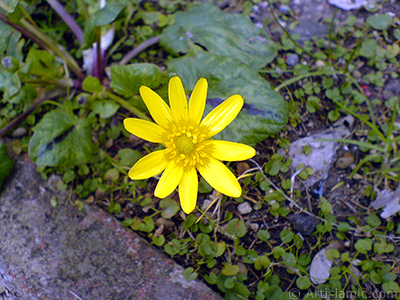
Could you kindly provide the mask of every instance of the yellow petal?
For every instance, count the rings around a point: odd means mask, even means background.
[[[194,121],[196,123],[194,124],[199,124],[203,115],[205,107],[207,94],[207,86],[208,88],[207,80],[204,78],[200,78],[202,79],[199,79],[191,95],[189,102],[189,119]]]
[[[152,122],[140,119],[132,118],[125,118],[124,121],[124,126],[127,131],[145,140],[155,143],[164,143],[162,138],[166,133],[165,129],[158,125]]]
[[[167,166],[168,162],[165,158],[165,150],[160,150],[151,153],[137,161],[135,165],[131,168],[128,174],[131,179],[136,180],[146,179],[154,176],[162,172]]]
[[[168,92],[171,110],[172,115],[175,121],[177,122],[181,120],[187,120],[188,116],[187,100],[185,92],[180,78],[176,76],[170,79],[169,84]]]
[[[226,100],[211,111],[202,121],[200,125],[206,127],[208,130],[208,137],[211,137],[223,130],[227,126],[234,120],[240,111],[244,103],[243,98],[239,95],[233,95]]]
[[[242,192],[241,187],[236,178],[233,174],[224,164],[217,160],[211,157],[204,160],[206,164],[202,166],[198,166],[198,169],[201,175],[213,188],[222,193],[228,196],[235,197],[240,197]]]
[[[148,109],[155,122],[159,125],[166,129],[168,128],[169,123],[173,120],[169,106],[165,102],[158,94],[146,86],[143,86],[139,88],[140,94]]]
[[[207,140],[200,144],[205,146],[204,151],[210,156],[216,159],[224,161],[239,161],[248,159],[253,157],[256,153],[255,149],[247,145],[238,143],[219,140]]]
[[[155,196],[160,198],[164,198],[171,194],[173,192],[180,182],[182,178],[183,174],[183,167],[180,166],[175,163],[175,161],[170,161],[167,166],[160,179],[155,190]]]
[[[183,210],[186,214],[190,214],[194,209],[196,205],[197,200],[198,184],[198,179],[196,170],[194,167],[185,171],[182,178],[181,182],[179,184],[179,194],[181,206]]]

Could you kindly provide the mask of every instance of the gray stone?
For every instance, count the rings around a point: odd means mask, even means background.
[[[299,63],[299,58],[297,54],[289,54],[287,57],[286,61],[287,65],[294,67],[295,66]]]
[[[17,161],[14,175],[9,181],[0,195],[0,299],[25,300],[48,299],[54,300],[77,299],[93,300],[110,299],[169,299],[173,300],[186,299],[222,299],[201,282],[196,280],[188,282],[183,278],[183,269],[130,230],[126,229],[114,218],[99,208],[85,204],[81,211],[74,205],[73,196],[65,192],[59,192],[54,186],[58,179],[53,177],[46,183],[36,171],[36,167],[26,155]],[[56,197],[57,205],[54,209],[50,201],[52,197]]]

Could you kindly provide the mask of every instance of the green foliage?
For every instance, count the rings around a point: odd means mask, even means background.
[[[29,145],[29,156],[40,166],[65,166],[82,164],[90,161],[94,152],[94,146],[92,142],[92,136],[91,132],[92,126],[89,120],[77,118],[74,114],[62,108],[58,108],[46,114],[38,124],[33,128],[34,134],[31,139]]]
[[[213,100],[207,102],[206,112],[208,112],[213,108],[229,97],[235,94],[240,94],[245,99],[245,106],[234,121],[223,131],[217,135],[218,139],[228,140],[253,145],[280,130],[287,120],[287,109],[280,95],[271,89],[268,83],[254,70],[231,57],[221,57],[205,51],[195,45],[188,54],[180,58],[169,61],[169,70],[179,75],[181,78],[185,87],[194,87],[199,77],[205,77],[208,81],[209,87],[208,98]]]
[[[125,7],[125,4],[119,3],[107,3],[104,8],[90,15],[89,19],[85,22],[84,29],[83,41],[81,46],[83,50],[84,49],[90,48],[97,39],[99,35],[99,31],[97,29],[103,26],[111,23],[115,21],[118,16]]]
[[[274,43],[260,35],[262,31],[254,26],[252,22],[244,16],[221,12],[218,8],[210,3],[196,4],[184,12],[178,12],[175,16],[175,24],[165,29],[160,42],[165,48],[176,56],[182,53],[188,53],[195,44],[200,45],[212,54],[218,57],[222,57],[235,58],[246,65],[254,69],[260,69],[265,66],[268,62],[272,61],[276,54],[276,47]]]
[[[6,145],[2,142],[0,142],[0,171],[1,169],[0,176],[0,188],[1,188],[4,181],[10,174],[12,172],[14,164],[13,160],[9,158]]]
[[[146,63],[142,63],[140,64],[134,64],[123,66],[113,66],[111,69],[111,81],[110,86],[118,93],[126,97],[131,97],[138,94],[140,86],[144,85],[152,89],[155,89],[162,85],[167,84],[168,77],[162,70],[155,65]]]

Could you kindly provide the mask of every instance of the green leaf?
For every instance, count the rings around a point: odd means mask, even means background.
[[[155,226],[154,220],[149,216],[145,216],[142,221],[144,222],[139,225],[139,230],[147,232],[152,232],[154,230]]]
[[[271,263],[269,257],[265,255],[261,256],[259,256],[254,263],[254,266],[256,270],[261,270],[263,268],[265,269],[269,267],[270,263]]]
[[[285,253],[282,255],[283,263],[288,267],[295,267],[297,263],[296,258],[292,253]]]
[[[289,243],[293,240],[294,234],[289,230],[285,229],[281,232],[280,237],[281,241],[284,243]]]
[[[381,225],[381,221],[380,219],[377,215],[373,214],[369,216],[368,215],[367,222],[367,223],[373,227],[377,227]]]
[[[367,18],[367,23],[372,27],[377,30],[387,30],[389,26],[391,26],[393,23],[392,17],[388,14],[384,13],[386,14],[373,14]]]
[[[247,231],[246,226],[244,222],[240,220],[235,218],[230,221],[229,222],[226,227],[226,232],[230,235],[231,235],[235,237],[242,237],[245,235]]]
[[[4,180],[8,177],[13,169],[14,164],[13,160],[12,160],[9,158],[6,145],[4,143],[0,142],[0,171],[1,169],[0,176],[0,189],[2,185]]]
[[[57,67],[61,65],[55,62],[55,56],[44,50],[31,49],[28,54],[26,61],[29,66],[29,73],[40,77],[45,78],[54,79],[58,77],[60,72]]]
[[[198,277],[198,273],[194,271],[195,270],[191,267],[190,267],[186,269],[185,269],[183,273],[183,276],[186,281],[190,281],[194,280]]]
[[[310,280],[308,276],[305,276],[297,278],[296,283],[297,287],[302,290],[307,290],[311,285],[311,284]]]
[[[364,239],[361,239],[356,242],[354,246],[355,246],[355,249],[361,253],[365,254],[372,249],[372,240],[368,238]]]
[[[330,260],[332,260],[336,259],[340,257],[340,254],[338,250],[336,249],[328,249],[326,252],[326,258]]]
[[[96,40],[98,32],[95,28],[109,24],[115,21],[115,20],[127,4],[117,3],[108,3],[104,8],[92,14],[89,18],[85,23],[84,28],[84,33],[82,45],[81,44],[82,49],[86,49],[91,47]]]
[[[222,273],[223,274],[227,276],[234,276],[238,274],[240,270],[239,267],[239,266],[228,263],[223,267],[221,271]]]
[[[159,235],[161,236],[154,236],[153,235],[152,240],[155,245],[160,247],[161,246],[165,243],[165,239],[164,235]]]
[[[382,289],[388,294],[396,295],[397,294],[400,292],[400,288],[398,284],[397,283],[393,281],[388,281],[390,282],[384,282],[382,285]]]
[[[177,56],[183,53],[188,53],[192,45],[196,44],[200,45],[212,54],[237,59],[248,66],[254,69],[260,69],[273,60],[277,52],[275,44],[261,35],[264,33],[262,29],[256,28],[254,24],[245,16],[221,12],[219,8],[209,3],[204,3],[199,5],[195,5],[183,12],[179,12],[175,14],[175,23],[164,30],[160,40],[161,45],[173,54]]]
[[[36,162],[39,166],[68,166],[79,165],[88,162],[91,158],[94,151],[94,147],[92,141],[92,130],[91,123],[85,119],[79,119],[73,114],[60,107],[46,114],[38,124],[33,128],[34,134],[31,139],[29,145],[29,154],[32,160]]]
[[[136,150],[133,150],[129,148],[123,148],[125,149],[120,149],[117,154],[120,159],[120,164],[123,166],[132,167],[142,156],[140,152]]]
[[[86,77],[82,84],[82,88],[83,90],[91,93],[98,92],[98,93],[102,92],[103,88],[98,78],[91,76],[87,76],[89,77]]]
[[[266,230],[261,230],[257,232],[257,236],[261,241],[268,242],[268,241],[270,237],[270,235],[268,231]]]
[[[37,92],[35,88],[31,85],[27,84],[27,85],[22,86],[18,93],[9,100],[10,103],[17,104],[31,104],[37,96]]]
[[[159,204],[162,210],[161,215],[163,218],[168,219],[172,217],[180,210],[180,206],[175,200],[167,198],[160,200],[160,204]]]
[[[165,252],[171,255],[175,255],[179,253],[180,249],[180,242],[176,239],[174,239],[164,245],[164,248]]]
[[[111,100],[98,100],[92,103],[92,108],[93,112],[98,113],[101,118],[105,119],[109,118],[114,115],[117,111],[119,109],[120,105]]]
[[[255,71],[247,66],[232,58],[217,56],[204,51],[197,47],[187,55],[178,59],[171,60],[168,64],[170,72],[175,73],[180,76],[186,89],[193,89],[199,78],[203,77],[207,79],[209,86],[206,113],[229,97],[235,94],[240,94],[244,99],[245,103],[243,108],[236,119],[224,130],[215,137],[219,139],[254,145],[258,142],[263,140],[272,134],[278,131],[286,124],[288,115],[287,106],[280,94],[274,91],[267,82]]]
[[[22,61],[22,56],[21,49],[23,45],[24,44],[19,44],[21,34],[15,30],[10,26],[2,22],[0,22],[0,56],[1,58],[5,52],[6,54],[7,55],[12,56],[16,58],[21,61]]]
[[[0,71],[0,92],[3,92],[3,99],[7,101],[12,97],[18,93],[21,87],[21,83],[17,72],[13,73],[6,69],[1,68]]]
[[[140,86],[144,85],[152,89],[154,89],[162,85],[167,83],[168,77],[164,72],[155,65],[146,63],[139,63],[137,64],[132,64],[124,66],[115,66],[111,67],[111,81],[110,86],[118,93],[126,97],[131,97],[135,95],[139,94],[139,90]]]

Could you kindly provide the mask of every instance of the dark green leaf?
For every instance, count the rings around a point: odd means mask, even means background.
[[[139,64],[133,64],[125,66],[115,66],[111,67],[111,82],[110,86],[118,93],[126,97],[131,97],[138,94],[140,86],[144,85],[152,89],[156,88],[163,84],[167,84],[168,76],[164,72],[155,65],[146,63],[141,63]]]
[[[188,267],[190,268],[185,269],[183,273],[183,276],[185,280],[190,281],[195,280],[197,278],[198,274],[197,271],[196,273],[192,267]]]
[[[233,276],[238,274],[240,270],[238,266],[237,265],[233,265],[229,263],[224,266],[221,271],[222,273],[223,274],[227,276]]]
[[[84,26],[84,33],[82,45],[82,49],[86,49],[91,47],[96,40],[98,32],[95,28],[109,24],[115,21],[118,16],[125,7],[127,5],[120,3],[108,3],[104,8],[92,14],[86,22]]]
[[[142,156],[140,152],[136,150],[133,150],[129,148],[123,148],[125,149],[120,149],[117,154],[120,159],[120,164],[123,166],[132,167]]]
[[[79,119],[73,114],[60,107],[46,114],[38,124],[33,129],[34,133],[29,144],[29,156],[40,166],[69,166],[82,164],[87,162],[91,159],[94,149],[92,141],[91,126],[90,122],[85,119]]]
[[[7,25],[2,22],[0,22],[0,57],[3,56],[3,55],[5,51],[6,55],[12,56],[17,58],[17,59],[21,61],[22,57],[21,48],[23,44],[19,45],[18,45],[21,35],[20,33],[16,31],[11,27]]]
[[[87,77],[86,77],[82,84],[82,88],[83,90],[91,93],[98,92],[102,92],[103,88],[98,78],[90,76],[89,76]]]
[[[8,100],[13,96],[17,94],[19,91],[21,87],[21,83],[17,72],[13,73],[6,69],[0,69],[0,92],[3,92],[3,99],[7,101]]]
[[[244,222],[238,219],[233,219],[227,224],[226,228],[226,232],[230,235],[234,236],[235,237],[243,237],[246,233],[247,231],[246,226]]]
[[[9,158],[6,145],[4,143],[0,142],[0,189],[1,187],[3,182],[10,174],[13,168],[14,164],[13,160],[12,160]]]
[[[55,62],[55,56],[44,50],[31,49],[28,54],[26,61],[29,66],[29,73],[43,78],[48,78],[53,79],[58,77],[59,71]]]
[[[261,255],[263,256],[259,256],[254,263],[254,266],[256,270],[261,270],[263,268],[268,268],[270,264],[271,263],[269,257],[265,255]]]
[[[160,200],[160,204],[159,204],[162,210],[161,214],[163,218],[168,219],[172,217],[180,210],[180,206],[175,200],[167,198]]]
[[[215,6],[209,3],[204,3],[199,5],[195,5],[183,12],[179,12],[175,14],[175,24],[165,29],[161,38],[160,43],[172,53],[176,55],[189,52],[190,47],[194,44],[200,45],[208,51],[213,54],[221,56],[234,58],[254,69],[260,69],[273,60],[276,54],[276,47],[274,43],[262,36],[263,30],[258,28],[245,16],[222,12]]]
[[[367,18],[367,23],[372,27],[377,30],[387,30],[389,26],[391,26],[393,22],[392,18],[389,14],[385,13],[386,14],[373,14]]]
[[[95,113],[99,114],[100,117],[104,119],[110,118],[112,116],[116,113],[120,106],[120,105],[111,100],[98,100],[92,103],[92,109]]]
[[[217,139],[229,140],[253,145],[279,130],[286,124],[288,112],[286,104],[280,95],[272,89],[268,83],[255,71],[235,59],[213,55],[198,48],[195,48],[187,55],[181,58],[173,60],[168,63],[170,72],[178,74],[182,80],[186,89],[193,89],[199,78],[204,77],[208,80],[209,87],[206,111],[208,112],[229,97],[235,94],[239,94],[244,97],[245,104],[238,116],[226,129],[216,136]]]

